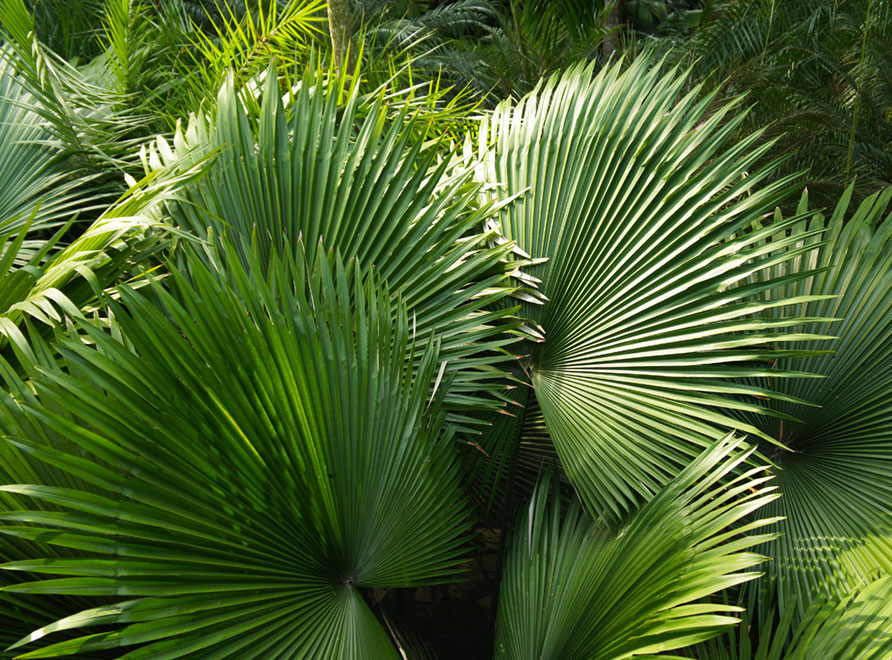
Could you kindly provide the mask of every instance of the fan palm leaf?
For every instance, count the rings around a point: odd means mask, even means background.
[[[14,593],[113,597],[115,601],[50,624],[22,640],[22,644],[59,631],[112,625],[112,632],[96,632],[24,653],[21,657],[59,657],[103,649],[122,649],[122,658],[176,658],[201,650],[206,657],[230,657],[250,651],[252,657],[396,657],[396,649],[363,600],[361,589],[436,583],[456,572],[466,523],[449,431],[445,431],[442,392],[432,391],[438,364],[437,340],[428,341],[420,368],[413,368],[411,331],[405,309],[374,281],[363,287],[360,268],[320,254],[312,268],[298,259],[299,280],[288,305],[277,299],[265,283],[232,264],[236,285],[226,283],[193,259],[189,277],[174,275],[175,295],[157,289],[161,310],[139,293],[125,288],[113,311],[126,343],[85,322],[61,348],[71,372],[51,371],[35,379],[41,405],[22,404],[30,419],[67,438],[76,449],[57,448],[30,437],[9,440],[25,454],[92,486],[86,489],[44,483],[3,486],[2,492],[38,506],[3,514],[4,534],[88,552],[89,558],[50,557],[6,563],[5,570],[65,576],[6,586]],[[68,512],[56,516],[40,504]]]
[[[10,659],[18,655],[16,650],[7,650],[24,636],[48,622],[64,618],[73,611],[88,609],[96,604],[88,599],[72,596],[49,600],[44,597],[15,594],[0,589],[0,658]],[[0,411],[0,424],[5,435],[38,439],[49,446],[75,448],[67,439],[42,425],[23,412],[23,404],[38,405],[38,399],[21,373],[0,357],[0,372],[4,386]],[[91,484],[30,458],[16,448],[5,442],[0,447],[0,481],[5,484],[20,482],[35,483],[54,483],[91,490]],[[58,557],[85,557],[83,552],[45,544],[36,549],[32,542],[5,534],[0,540],[0,562],[32,559],[36,554]],[[27,367],[35,372],[39,369],[56,369],[58,356],[39,334],[30,332],[28,336],[29,360]],[[0,514],[23,508],[25,503],[15,496],[0,492]],[[31,579],[28,574],[0,570],[0,588]],[[49,505],[44,512],[48,516],[58,515],[60,509]],[[84,657],[93,658],[95,654],[87,653]]]
[[[770,266],[775,258],[735,235],[783,197],[789,178],[758,188],[772,169],[749,170],[767,147],[753,148],[757,133],[726,149],[727,141],[743,118],[732,103],[706,119],[705,111],[713,96],[694,91],[680,97],[685,77],[661,74],[651,57],[642,56],[625,69],[619,64],[592,76],[592,66],[579,65],[549,79],[518,103],[504,102],[481,125],[481,151],[491,144],[485,177],[499,184],[490,188],[493,199],[521,198],[499,211],[502,232],[530,256],[548,261],[528,272],[542,280],[540,289],[549,301],[541,307],[525,306],[522,314],[544,327],[545,341],[529,346],[525,368],[564,468],[585,502],[595,514],[620,517],[649,498],[695,456],[730,429],[768,438],[759,428],[731,414],[739,408],[766,414],[765,406],[733,397],[739,393],[784,396],[767,388],[741,389],[734,376],[765,374],[772,359],[800,352],[783,345],[813,335],[784,332],[804,322],[794,316],[753,316],[768,306],[783,308],[806,298],[781,299],[755,306],[734,283]],[[753,285],[771,289],[802,276],[794,273]],[[796,256],[793,248],[780,259]]]
[[[255,113],[231,80],[220,91],[215,118],[195,118],[175,136],[173,149],[161,140],[147,159],[152,165],[182,168],[208,152],[219,153],[205,176],[179,194],[182,201],[169,208],[173,223],[201,238],[213,233],[231,238],[245,264],[254,253],[262,271],[278,258],[293,254],[298,238],[302,239],[312,261],[314,252],[334,248],[347,258],[355,256],[405,301],[421,346],[434,328],[438,330],[445,376],[458,378],[448,396],[453,421],[465,426],[475,420],[463,412],[498,407],[504,386],[501,364],[514,357],[501,348],[515,339],[510,333],[520,324],[511,316],[516,309],[507,300],[521,289],[508,278],[524,263],[507,259],[513,247],[485,224],[493,212],[490,205],[479,206],[476,201],[479,186],[470,182],[471,172],[437,160],[436,150],[423,151],[420,141],[408,144],[416,123],[404,114],[394,122],[384,121],[384,99],[378,98],[360,118],[358,86],[354,85],[345,93],[346,105],[339,106],[343,77],[326,80],[322,73],[308,71],[285,108],[273,68],[266,75],[262,105]]]
[[[770,379],[770,387],[788,397],[803,399],[820,407],[807,409],[778,399],[768,403],[782,414],[797,417],[802,421],[750,419],[766,433],[782,440],[794,452],[779,452],[773,457],[777,465],[777,484],[784,497],[770,506],[770,513],[788,518],[781,526],[784,535],[762,550],[776,559],[768,569],[768,583],[762,590],[767,603],[777,602],[782,611],[789,606],[803,613],[813,598],[825,595],[841,597],[880,570],[892,572],[892,411],[888,406],[892,388],[892,286],[888,272],[892,262],[892,187],[870,196],[852,212],[850,187],[831,215],[813,214],[793,235],[804,236],[803,230],[817,230],[820,234],[800,239],[800,244],[823,242],[816,250],[765,273],[766,278],[797,270],[822,269],[814,278],[796,283],[776,293],[781,296],[808,294],[834,297],[805,304],[799,313],[840,318],[830,329],[838,337],[833,354],[815,355],[802,360],[802,367],[826,377],[808,382]],[[799,211],[807,209],[808,199],[804,195]],[[806,349],[814,345],[804,341],[795,346]]]
[[[756,573],[747,570],[765,558],[746,550],[774,534],[742,535],[762,528],[773,520],[763,518],[729,533],[728,527],[778,497],[765,483],[764,468],[755,468],[722,483],[747,454],[735,450],[742,443],[725,439],[706,450],[639,511],[616,537],[604,525],[595,524],[574,499],[563,517],[559,490],[548,488],[548,479],[537,491],[518,524],[507,559],[499,607],[495,657],[576,660],[673,657],[661,654],[719,634],[738,620],[730,615],[743,609],[699,600],[724,588],[756,578]]]

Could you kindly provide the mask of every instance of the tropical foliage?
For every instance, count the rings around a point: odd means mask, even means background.
[[[271,0],[257,3],[117,0],[71,3],[0,0],[0,533],[0,658],[461,658],[781,660],[886,660],[892,653],[892,217],[884,56],[873,47],[892,26],[884,3],[667,2],[370,1]],[[328,15],[353,28],[329,42]]]

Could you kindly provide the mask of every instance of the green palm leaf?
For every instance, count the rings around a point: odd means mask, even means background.
[[[0,589],[0,658],[10,659],[17,655],[16,651],[5,650],[23,637],[47,622],[63,618],[71,612],[95,606],[95,600],[73,596],[50,599],[39,596],[11,593]],[[41,405],[27,382],[0,357],[0,371],[5,387],[0,402],[0,422],[4,435],[32,438],[50,446],[76,451],[76,445],[23,412],[22,405]],[[29,456],[4,441],[0,446],[0,483],[55,483],[88,490],[93,489],[92,485]],[[25,539],[2,535],[0,539],[0,563],[30,559],[37,555],[69,558],[86,556],[81,551],[50,545],[37,545]],[[28,365],[30,369],[55,369],[57,356],[50,346],[35,332],[28,335],[28,346],[31,351]],[[26,501],[7,493],[0,493],[0,514],[27,507]],[[0,570],[0,588],[33,579],[27,574]],[[45,513],[50,516],[57,515],[61,509],[45,504]],[[103,657],[86,652],[84,658]]]
[[[108,91],[90,81],[89,76],[39,43],[36,37],[34,19],[23,0],[0,0],[0,33],[6,42],[0,54],[3,60],[16,71],[18,81],[36,101],[27,107],[43,119],[45,129],[69,158],[68,169],[85,171],[98,177],[107,172],[119,175],[120,170],[137,164],[134,133],[144,127],[149,118],[130,115],[126,96]],[[121,193],[120,176],[116,176],[104,190],[106,194]]]
[[[804,320],[758,315],[767,305],[785,307],[802,299],[777,300],[762,306],[751,303],[734,283],[771,265],[766,249],[753,249],[735,233],[765,212],[784,194],[789,178],[758,188],[772,169],[749,170],[769,145],[754,148],[758,133],[725,147],[743,117],[731,103],[707,118],[704,114],[713,96],[700,99],[696,89],[682,97],[683,76],[661,75],[651,58],[643,55],[624,70],[617,64],[592,77],[592,67],[580,65],[546,81],[518,103],[503,102],[481,125],[481,143],[494,145],[486,178],[502,185],[493,188],[496,200],[525,193],[500,213],[502,231],[534,258],[548,258],[548,262],[529,272],[542,280],[541,291],[550,300],[543,307],[525,306],[523,313],[543,326],[546,341],[529,347],[528,373],[564,469],[595,515],[620,516],[646,500],[701,451],[730,428],[764,436],[758,428],[730,414],[739,409],[768,413],[763,405],[733,397],[737,394],[781,395],[766,388],[748,388],[733,381],[734,376],[766,374],[769,360],[792,354],[783,344],[815,335],[783,332]],[[791,274],[757,285],[768,291],[799,275]]]
[[[518,324],[506,299],[520,288],[508,280],[519,264],[506,259],[513,246],[501,240],[496,229],[485,225],[493,209],[476,205],[478,186],[470,182],[471,172],[437,160],[437,150],[423,150],[420,139],[412,147],[409,137],[420,127],[404,113],[394,122],[385,122],[385,101],[381,98],[361,110],[357,85],[342,91],[343,79],[308,71],[285,108],[274,69],[267,72],[261,109],[251,109],[253,100],[238,92],[231,79],[220,92],[214,120],[193,118],[187,129],[176,134],[172,150],[163,140],[147,159],[148,164],[180,169],[208,152],[220,152],[205,177],[182,193],[182,202],[170,207],[174,223],[202,238],[210,231],[231,238],[245,264],[255,255],[262,271],[275,261],[293,255],[298,239],[302,238],[312,262],[315,251],[335,248],[345,257],[357,257],[406,302],[421,351],[432,329],[438,329],[445,377],[456,377],[448,402],[452,420],[462,426],[475,420],[464,412],[499,407],[504,385],[500,364],[514,357],[501,348],[515,339],[511,334]]]
[[[234,262],[229,272],[238,284],[225,284],[192,258],[192,278],[173,276],[174,295],[157,288],[160,310],[139,293],[124,288],[113,312],[127,345],[86,322],[61,348],[70,372],[50,371],[36,379],[40,405],[23,403],[29,419],[68,439],[77,449],[52,446],[30,436],[9,439],[22,453],[92,486],[88,490],[48,481],[4,486],[1,491],[35,505],[3,514],[5,535],[88,552],[91,557],[30,559],[5,564],[4,569],[62,576],[5,587],[14,593],[112,597],[115,601],[47,625],[22,642],[63,630],[112,625],[112,632],[97,632],[25,653],[22,657],[55,657],[121,647],[122,658],[177,658],[202,650],[203,657],[395,657],[396,649],[363,600],[362,588],[435,584],[456,572],[467,527],[449,431],[445,431],[441,392],[431,392],[438,364],[437,340],[429,338],[420,367],[412,368],[414,347],[406,313],[374,279],[363,289],[355,261],[347,268],[320,255],[311,270],[299,257],[295,268],[304,278],[278,285],[295,288],[289,304]]]
[[[562,521],[559,489],[541,485],[519,522],[507,559],[499,607],[495,657],[576,660],[672,657],[659,654],[717,635],[738,620],[729,615],[742,609],[700,600],[727,587],[754,579],[757,574],[748,570],[765,558],[745,550],[775,535],[768,534],[742,535],[774,521],[764,518],[728,532],[728,528],[778,496],[765,484],[764,468],[754,468],[733,479],[725,479],[748,455],[734,451],[741,441],[722,440],[703,453],[638,512],[618,535],[613,536],[606,526],[593,523],[574,498]]]
[[[156,172],[133,184],[130,190],[102,213],[66,246],[59,246],[63,238],[71,238],[74,223],[69,222],[44,240],[32,241],[35,225],[40,226],[40,205],[36,205],[23,227],[14,222],[0,229],[0,350],[25,373],[30,373],[41,360],[35,353],[33,323],[39,328],[39,333],[48,337],[67,321],[96,311],[104,291],[111,293],[116,283],[123,279],[135,287],[146,283],[144,272],[152,269],[151,257],[170,244],[172,229],[157,219],[157,207],[185,183],[193,179],[202,170],[200,161],[193,167],[176,173]],[[40,249],[32,253],[27,246],[40,244]]]
[[[892,578],[881,577],[837,599],[817,599],[809,608],[797,627],[792,625],[795,609],[791,608],[772,625],[763,626],[754,642],[749,635],[749,617],[745,617],[740,627],[732,630],[725,637],[704,643],[698,648],[696,656],[702,660],[809,660],[814,657],[830,660],[886,660],[892,652]]]
[[[46,232],[61,224],[69,217],[88,210],[87,195],[78,195],[76,187],[85,183],[83,178],[70,175],[57,149],[51,144],[52,134],[44,125],[42,118],[30,108],[36,104],[34,98],[24,89],[6,58],[0,55],[0,233],[5,236],[13,235],[30,223],[31,232]],[[15,261],[17,265],[24,265],[45,242],[32,236],[20,246]]]
[[[800,422],[752,419],[766,433],[778,438],[794,451],[777,453],[777,485],[785,497],[770,506],[770,513],[787,517],[781,528],[785,535],[762,550],[776,559],[768,570],[769,583],[763,590],[769,603],[776,599],[780,608],[795,607],[801,615],[813,597],[826,594],[841,597],[877,571],[892,572],[892,407],[892,282],[889,277],[892,255],[891,188],[872,195],[852,213],[849,208],[851,187],[828,219],[817,213],[798,229],[820,231],[816,237],[800,239],[802,245],[822,238],[826,243],[807,256],[779,266],[765,277],[817,267],[823,270],[813,278],[788,286],[780,295],[818,294],[834,298],[811,302],[798,311],[804,315],[842,318],[830,330],[839,337],[832,353],[803,359],[802,367],[826,377],[811,381],[770,380],[770,387],[787,397],[803,399],[820,407],[810,409],[777,400],[769,404],[783,414],[802,418]],[[812,349],[813,343],[799,343],[795,348]],[[800,212],[807,208],[807,197],[803,197]]]

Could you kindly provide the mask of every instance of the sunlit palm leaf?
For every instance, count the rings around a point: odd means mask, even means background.
[[[772,487],[765,487],[764,469],[756,468],[722,483],[746,455],[735,450],[741,442],[724,440],[704,452],[634,516],[628,526],[614,537],[606,526],[594,524],[574,498],[562,521],[559,493],[549,495],[547,482],[540,487],[520,520],[506,562],[499,608],[495,658],[607,660],[666,657],[658,654],[715,636],[738,620],[729,615],[741,609],[699,600],[730,586],[755,578],[757,574],[746,570],[765,558],[745,550],[774,535],[742,535],[773,522],[764,518],[730,532],[727,528],[775,498]]]
[[[57,448],[30,437],[9,440],[24,453],[92,485],[101,495],[49,482],[2,487],[5,493],[68,511],[57,517],[40,508],[3,514],[3,534],[91,552],[90,559],[37,558],[5,565],[5,569],[69,576],[6,587],[17,593],[116,597],[116,604],[83,612],[44,628],[36,637],[58,630],[113,624],[114,629],[28,652],[22,657],[53,657],[139,644],[123,658],[176,658],[201,650],[206,657],[395,657],[396,649],[363,600],[361,588],[433,584],[453,574],[460,559],[462,530],[468,528],[459,497],[458,472],[440,401],[431,391],[438,363],[437,342],[429,342],[420,369],[413,369],[411,332],[404,308],[394,309],[385,288],[372,281],[351,303],[351,291],[360,288],[360,269],[331,266],[321,254],[312,272],[298,280],[290,304],[279,304],[265,283],[232,266],[238,287],[224,285],[193,260],[193,280],[175,276],[176,297],[159,289],[160,310],[135,291],[121,292],[126,309],[115,306],[115,319],[131,349],[87,323],[80,326],[95,348],[74,336],[61,348],[72,373],[52,371],[37,380],[41,405],[24,404],[30,418],[78,444],[76,451]]]
[[[740,627],[729,632],[727,636],[704,643],[690,656],[706,660],[809,660],[816,658],[831,660],[885,660],[892,655],[892,578],[883,577],[848,593],[841,599],[819,599],[815,601],[797,626],[792,626],[795,610],[791,607],[782,617],[759,630],[757,639],[751,640],[748,631],[750,620],[745,616]]]
[[[313,40],[325,32],[325,3],[321,0],[289,0],[264,3],[245,3],[238,7],[229,0],[219,0],[205,18],[210,18],[207,31],[197,31],[194,35],[195,54],[193,66],[184,70],[190,73],[197,71],[203,80],[199,91],[217,90],[233,70],[242,83],[267,67],[273,57],[282,64],[293,69],[304,63]]]
[[[170,244],[172,229],[157,220],[157,207],[183,184],[193,179],[202,170],[200,161],[193,167],[175,173],[152,173],[133,185],[129,191],[107,209],[79,235],[63,247],[59,245],[63,236],[70,237],[73,232],[70,222],[42,242],[39,251],[32,253],[23,248],[32,234],[33,223],[40,210],[36,206],[24,227],[18,229],[14,224],[5,231],[0,231],[0,349],[8,360],[14,355],[19,368],[28,374],[40,360],[35,353],[32,334],[25,327],[32,322],[48,337],[68,320],[77,319],[94,310],[105,291],[110,291],[120,279],[129,280],[132,286],[145,284],[144,271],[152,269],[151,257]]]
[[[734,410],[766,411],[762,405],[728,396],[748,391],[732,377],[765,373],[772,359],[789,354],[783,343],[810,336],[782,331],[801,324],[800,318],[753,317],[761,308],[745,300],[746,292],[731,285],[772,263],[765,251],[752,248],[734,233],[770,209],[790,181],[783,180],[758,188],[770,171],[748,171],[766,147],[753,148],[758,133],[726,148],[727,140],[742,120],[730,104],[708,118],[703,115],[712,97],[699,99],[698,89],[680,97],[685,78],[673,74],[663,77],[650,57],[642,56],[627,68],[613,66],[592,77],[592,67],[580,65],[547,81],[518,103],[504,103],[481,125],[481,142],[494,144],[486,178],[503,185],[494,194],[500,199],[528,191],[500,212],[503,234],[532,256],[549,262],[529,272],[542,279],[541,291],[550,301],[540,308],[529,306],[522,311],[544,327],[545,341],[527,348],[531,381],[563,466],[593,513],[619,516],[647,499],[705,447],[731,428],[758,435],[762,432],[728,413]],[[769,290],[784,283],[783,278],[758,285]],[[778,395],[764,388],[749,391],[771,397]],[[772,302],[779,307],[797,302],[796,298]]]

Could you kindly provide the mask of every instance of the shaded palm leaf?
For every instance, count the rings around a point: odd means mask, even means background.
[[[754,468],[735,478],[725,479],[747,456],[735,450],[741,441],[724,440],[705,451],[633,517],[627,527],[614,537],[605,526],[593,523],[574,498],[562,520],[559,491],[549,494],[548,480],[540,487],[520,519],[507,557],[499,608],[495,657],[580,660],[671,657],[660,654],[715,636],[738,620],[729,615],[742,609],[699,600],[730,586],[755,578],[757,574],[747,570],[765,558],[745,550],[773,536],[769,534],[744,535],[774,521],[764,518],[729,532],[728,528],[778,496],[765,484],[764,468]]]
[[[803,613],[813,597],[825,594],[841,597],[878,570],[892,571],[892,409],[888,406],[892,390],[892,286],[888,273],[892,263],[892,221],[889,217],[892,188],[872,195],[859,206],[848,221],[851,187],[829,218],[816,214],[794,232],[803,245],[821,238],[827,242],[817,250],[764,274],[768,278],[799,270],[824,269],[812,279],[801,281],[777,293],[782,297],[807,293],[835,297],[806,304],[800,314],[842,318],[829,329],[838,336],[833,354],[817,355],[802,360],[801,366],[826,377],[811,381],[772,380],[763,382],[786,397],[801,398],[820,407],[810,409],[778,399],[769,404],[783,414],[802,418],[800,422],[750,418],[766,433],[778,438],[795,451],[776,454],[777,485],[785,497],[770,506],[770,513],[788,518],[781,526],[784,535],[762,550],[776,559],[767,570],[770,583],[763,590],[768,603],[777,601],[781,610],[791,606]],[[794,347],[808,350],[815,344],[802,342]],[[809,239],[804,230],[816,230],[821,233]],[[799,211],[807,209],[807,197],[803,197]],[[797,250],[796,244],[784,249]]]
[[[9,440],[24,453],[89,484],[100,494],[53,483],[4,486],[1,491],[38,506],[4,514],[3,534],[90,552],[93,557],[34,559],[5,564],[5,569],[68,576],[5,587],[16,593],[115,597],[115,603],[79,613],[45,627],[23,642],[59,631],[113,625],[113,629],[27,652],[21,657],[56,657],[119,647],[123,658],[177,658],[201,650],[205,657],[395,657],[396,649],[363,600],[360,589],[437,583],[454,572],[460,559],[462,530],[468,528],[459,499],[458,472],[438,395],[430,392],[438,363],[437,342],[429,341],[419,370],[413,369],[411,333],[404,308],[394,308],[386,289],[372,282],[362,290],[359,268],[320,258],[297,284],[289,305],[277,300],[262,279],[252,278],[234,262],[229,272],[240,284],[226,285],[192,259],[192,279],[174,276],[176,296],[157,289],[161,310],[133,290],[122,290],[123,307],[112,303],[117,323],[131,348],[86,322],[61,348],[71,373],[52,371],[36,380],[41,405],[23,404],[31,420],[67,437],[78,449],[60,449],[30,437]],[[352,310],[350,289],[359,290]],[[68,512],[54,516],[53,506]]]
[[[8,659],[17,656],[19,651],[7,649],[23,637],[47,622],[63,618],[72,612],[93,607],[96,600],[75,596],[64,596],[51,599],[35,595],[15,594],[0,589],[0,658]],[[22,376],[0,357],[0,373],[5,387],[0,399],[0,422],[4,435],[37,439],[50,446],[76,451],[76,445],[25,413],[22,405],[40,405],[41,403]],[[77,488],[98,491],[89,483],[46,464],[25,454],[6,442],[0,443],[0,483],[58,483]],[[85,557],[87,553],[63,547],[48,545],[35,546],[33,542],[13,536],[0,535],[0,562],[18,561],[32,558],[36,555],[68,558]],[[28,333],[30,360],[27,366],[35,372],[40,369],[57,369],[57,356],[52,348],[37,333]],[[7,493],[0,493],[0,514],[27,507],[26,501]],[[0,571],[0,588],[34,579],[29,574],[10,571]],[[44,504],[44,511],[51,516],[58,515],[62,508]],[[103,657],[89,652],[81,656],[85,658]],[[53,407],[53,412],[64,414]]]

